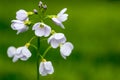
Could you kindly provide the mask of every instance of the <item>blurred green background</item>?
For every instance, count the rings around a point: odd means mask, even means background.
[[[65,33],[66,36],[68,41],[72,42],[74,45],[74,49],[72,54],[65,60],[62,58],[59,52],[59,49],[55,50],[56,49],[51,49],[46,57],[46,59],[52,61],[55,70],[54,74],[50,75],[46,77],[41,77],[40,76],[41,80],[120,80],[120,1],[118,0],[43,0],[48,6],[47,14],[56,14],[62,9],[65,7],[68,8],[69,19],[64,23],[66,29],[64,30],[57,26],[51,21],[46,21],[47,24],[52,25],[52,26],[57,32],[61,32]],[[18,62],[14,63],[13,64],[12,59],[8,58],[7,54],[6,52],[8,47],[12,45],[17,47],[22,46],[31,38],[34,34],[28,31],[19,35],[20,36],[16,35],[16,31],[13,31],[10,26],[11,24],[11,20],[15,19],[15,14],[17,10],[22,9],[29,11],[33,10],[33,9],[38,7],[38,4],[39,0],[0,0],[0,80],[36,80],[36,61],[35,50],[31,48],[30,49],[32,53],[32,57],[27,61],[24,62],[19,60]],[[47,45],[46,41],[42,41],[41,43],[42,49],[42,53],[48,45]],[[35,40],[32,42],[36,43]]]

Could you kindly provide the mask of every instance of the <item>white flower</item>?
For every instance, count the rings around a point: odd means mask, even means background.
[[[52,19],[55,23],[63,28],[64,28],[64,25],[61,23],[67,20],[68,18],[68,14],[65,14],[65,13],[67,10],[67,8],[65,8],[61,10],[57,15],[57,16],[52,18]]]
[[[31,57],[31,53],[26,46],[21,47],[17,48],[16,48],[12,46],[10,47],[9,47],[7,51],[8,57],[12,58],[13,56],[13,60],[11,61],[15,62],[19,59],[25,61]]]
[[[42,63],[41,61],[39,68],[39,72],[42,76],[46,76],[48,74],[53,74],[54,71],[51,61],[43,61]]]
[[[17,55],[15,56],[19,56],[21,60],[26,61],[30,56],[31,58],[31,53],[27,47],[25,46],[21,47],[19,47],[16,51]]]
[[[63,33],[55,33],[48,39],[48,43],[50,43],[53,48],[56,48],[61,44],[66,42],[66,38]]]
[[[16,19],[23,21],[25,21],[28,17],[28,13],[24,10],[22,9],[16,12]]]
[[[64,43],[64,44],[60,46],[60,51],[61,55],[65,60],[67,55],[68,57],[71,53],[74,47],[73,47],[72,43],[68,42]]]
[[[11,28],[14,30],[17,30],[17,34],[24,32],[28,30],[28,28],[23,21],[17,20],[12,20]]]
[[[34,23],[32,30],[35,30],[35,35],[40,37],[45,36],[43,37],[48,37],[50,35],[51,31],[51,27],[43,23],[39,22],[35,24]]]

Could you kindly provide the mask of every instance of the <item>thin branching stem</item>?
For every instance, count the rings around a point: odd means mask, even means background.
[[[43,54],[43,57],[45,57],[47,53],[51,48],[51,46],[49,46],[45,51]]]
[[[30,44],[32,40],[36,38],[36,36],[33,36],[29,41]]]

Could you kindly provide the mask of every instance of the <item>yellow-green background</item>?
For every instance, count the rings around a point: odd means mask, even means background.
[[[45,22],[53,28],[58,32],[64,32],[66,36],[68,41],[72,42],[74,45],[74,49],[71,55],[65,60],[62,58],[59,52],[59,49],[51,49],[48,54],[47,53],[46,59],[52,61],[55,70],[54,74],[50,75],[46,77],[41,77],[40,75],[41,80],[120,80],[120,1],[118,0],[43,0],[48,6],[47,14],[56,14],[62,9],[65,7],[68,8],[69,19],[65,22],[64,23],[66,29],[64,30],[57,26],[51,21],[49,20]],[[6,52],[8,47],[12,45],[16,47],[23,46],[34,34],[33,30],[32,32],[28,31],[19,35],[16,35],[16,31],[13,31],[10,26],[12,21],[10,20],[15,19],[15,15],[16,11],[20,9],[24,9],[28,11],[30,11],[38,7],[38,4],[39,0],[0,0],[0,80],[36,80],[36,58],[35,54],[36,54],[35,50],[31,47],[30,49],[32,53],[32,57],[27,61],[19,61],[15,63],[12,62],[12,59],[8,58]],[[46,41],[42,41],[44,42],[41,42],[41,53],[43,52],[48,45],[47,45]],[[33,42],[36,44],[36,38]]]

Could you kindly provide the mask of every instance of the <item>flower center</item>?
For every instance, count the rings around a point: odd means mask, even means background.
[[[39,27],[41,28],[44,28],[44,25],[42,24],[41,23]]]

